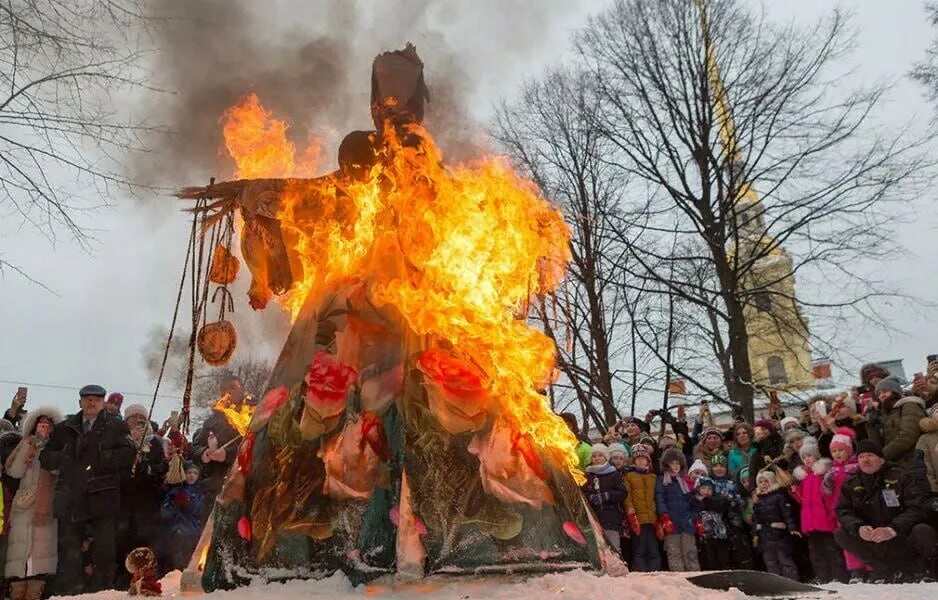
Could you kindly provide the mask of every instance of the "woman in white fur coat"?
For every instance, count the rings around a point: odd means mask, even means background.
[[[48,440],[54,426],[62,420],[61,412],[53,407],[42,407],[29,413],[23,424],[23,438],[8,458],[4,466],[8,476],[20,479],[20,485],[13,499],[9,517],[10,527],[8,547],[4,575],[10,582],[10,600],[39,600],[42,596],[45,575],[56,573],[57,562],[57,524],[52,515],[52,503],[55,475],[40,468],[39,452]]]

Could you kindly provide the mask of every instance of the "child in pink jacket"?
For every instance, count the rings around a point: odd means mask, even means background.
[[[856,435],[852,429],[845,427],[837,429],[830,443],[830,450],[833,461],[830,469],[824,478],[823,488],[831,494],[832,506],[836,507],[844,484],[848,478],[858,471],[857,459],[854,455],[854,447]],[[844,551],[845,563],[852,580],[865,578],[866,573],[873,569],[850,552]]]
[[[831,468],[832,460],[820,457],[819,449],[816,443],[805,443],[799,452],[803,465],[796,467],[793,474],[797,483],[793,487],[792,492],[801,505],[801,530],[808,542],[809,557],[817,582],[826,583],[833,581],[847,582],[847,574],[843,552],[833,538],[833,533],[838,527],[832,493],[824,488],[824,479]],[[813,441],[813,437],[805,441]]]

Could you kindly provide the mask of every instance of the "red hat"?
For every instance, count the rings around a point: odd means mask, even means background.
[[[763,428],[769,431],[775,431],[776,429],[775,424],[771,420],[765,419],[757,420],[754,426]]]
[[[120,408],[124,399],[123,395],[117,392],[113,392],[108,396],[106,400],[106,404],[111,404],[116,405],[116,407]]]

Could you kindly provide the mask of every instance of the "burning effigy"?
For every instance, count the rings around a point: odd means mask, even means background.
[[[422,120],[427,93],[421,61],[410,44],[405,49],[376,57],[372,77],[372,115],[376,130],[348,134],[339,147],[339,170],[317,178],[295,177],[297,156],[283,134],[284,124],[272,119],[254,95],[229,111],[223,132],[242,179],[182,190],[179,197],[202,200],[201,208],[213,222],[237,214],[240,222],[240,253],[250,272],[249,304],[259,310],[274,299],[292,312],[293,325],[262,399],[246,423],[242,414],[231,415],[241,435],[238,455],[193,558],[206,590],[230,588],[256,579],[319,578],[341,570],[355,583],[387,574],[418,576],[441,573],[533,572],[579,568],[624,571],[581,498],[574,436],[553,412],[544,391],[555,375],[553,341],[526,323],[530,299],[550,293],[561,281],[570,258],[567,228],[560,213],[503,160],[492,158],[461,166],[448,166]],[[212,280],[228,282],[238,276],[238,257],[223,249],[213,256]],[[217,329],[207,352],[224,357],[235,337]]]

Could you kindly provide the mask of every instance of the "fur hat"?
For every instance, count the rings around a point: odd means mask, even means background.
[[[616,454],[622,454],[627,457],[629,456],[629,452],[627,447],[620,443],[616,442],[611,444],[608,446],[609,454],[609,458]]]
[[[874,375],[884,379],[890,375],[886,369],[874,363],[867,363],[861,367],[860,374],[861,382],[865,385],[869,385],[870,380]]]
[[[759,472],[756,478],[757,482],[764,480],[769,482],[769,484],[773,486],[777,484],[777,477],[775,472],[771,470],[767,469]]]
[[[756,421],[754,427],[758,428],[762,428],[772,432],[776,431],[776,427],[772,421],[767,419],[761,419]]]
[[[128,406],[124,410],[123,415],[124,421],[128,420],[132,416],[140,416],[149,424],[149,412],[147,408],[140,404],[133,404]]]
[[[820,458],[820,449],[817,442],[814,438],[810,437],[805,439],[804,443],[799,451],[799,456],[803,459],[807,456],[812,456],[816,458]]]
[[[63,420],[62,412],[57,408],[50,406],[42,406],[29,412],[28,412],[22,424],[22,435],[32,435],[40,417],[45,417],[51,420],[53,427]]]
[[[786,427],[793,424],[797,427],[800,427],[800,421],[798,418],[791,416],[787,416],[780,421],[780,427],[782,431],[785,431]]]
[[[709,473],[709,470],[702,460],[698,459],[694,461],[694,462],[688,470],[688,474],[689,473],[697,471],[701,471],[705,474]]]
[[[848,427],[841,427],[836,430],[829,445],[832,450],[835,447],[841,447],[847,450],[852,454],[854,448],[854,444],[856,440],[856,434],[854,430]]]
[[[672,462],[679,462],[682,472],[686,471],[687,464],[683,453],[675,448],[668,448],[662,455],[660,461],[662,471],[668,471],[668,465]]]
[[[603,455],[607,461],[610,457],[610,448],[604,444],[598,443],[591,446],[591,455],[598,453]]]
[[[887,391],[891,392],[897,396],[901,397],[903,393],[902,386],[898,379],[890,376],[883,379],[876,384],[875,390],[877,393],[881,391]]]
[[[885,459],[882,447],[871,439],[863,439],[857,445],[857,454],[858,456],[863,453],[870,453]]]

